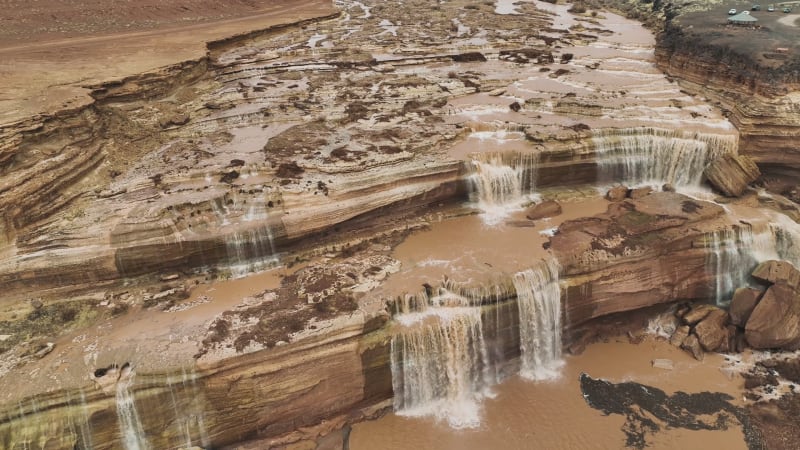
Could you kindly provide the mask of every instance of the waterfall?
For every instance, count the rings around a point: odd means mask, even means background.
[[[116,395],[116,406],[122,445],[127,450],[149,450],[150,447],[144,434],[143,428],[136,409],[134,396],[130,389],[134,382],[135,372],[128,366],[127,375],[124,371],[117,384]]]
[[[197,375],[193,371],[189,372],[182,370],[181,374],[170,379],[168,384],[174,417],[175,435],[180,439],[177,443],[180,447],[189,448],[195,448],[195,441],[207,449],[210,445],[210,440],[205,428],[203,398],[203,394],[197,387],[196,383]]]
[[[792,232],[777,223],[744,223],[740,225],[711,232],[708,237],[709,251],[706,262],[707,271],[715,275],[714,297],[716,305],[723,306],[728,305],[735,290],[750,284],[750,274],[759,263],[769,260],[787,260],[796,265],[799,259],[792,240]]]
[[[752,240],[752,233],[741,233],[739,229],[726,229],[713,231],[710,235],[710,249],[706,264],[708,272],[715,274],[714,298],[716,306],[726,306],[730,300],[735,289],[746,285],[749,277],[749,273],[757,264],[751,254],[750,247]]]
[[[396,319],[403,328],[391,341],[391,364],[395,411],[402,415],[415,416],[434,416],[441,420],[447,420],[453,428],[475,427],[479,425],[479,401],[488,394],[488,389],[495,381],[489,369],[489,361],[483,335],[480,307],[429,307],[425,311],[399,315]]]
[[[734,135],[720,135],[653,128],[632,128],[628,129],[614,129],[598,131],[592,139],[598,160],[599,179],[604,183],[623,182],[631,184],[652,184],[671,183],[676,186],[699,186],[703,178],[703,172],[710,162],[725,153],[736,153],[738,138]]]
[[[517,295],[517,301],[519,312],[520,345],[521,349],[521,376],[534,380],[550,379],[558,376],[558,369],[562,365],[561,354],[561,299],[559,281],[559,268],[556,260],[545,260],[535,267],[515,274],[513,280]]]
[[[470,180],[479,207],[484,213],[485,220],[490,223],[497,223],[505,217],[512,211],[519,208],[535,191],[535,172],[538,159],[537,154],[499,153],[478,154],[472,159],[472,164],[475,170]]]
[[[262,203],[255,203],[248,208],[247,213],[242,216],[242,224],[257,222],[254,227],[243,230],[238,230],[228,234],[225,239],[227,257],[232,276],[238,278],[259,270],[263,270],[276,262],[276,251],[273,233],[268,222],[269,217],[266,206]]]

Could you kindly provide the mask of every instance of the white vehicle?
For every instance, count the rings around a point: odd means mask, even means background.
[[[729,16],[730,15],[735,15],[737,12],[737,10],[733,8],[728,11]]]
[[[747,15],[751,14],[750,13],[749,11],[743,11],[742,14]]]

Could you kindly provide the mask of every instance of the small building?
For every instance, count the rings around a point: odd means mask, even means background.
[[[755,25],[758,19],[749,14],[749,11],[745,11],[738,14],[732,16],[727,19],[729,24],[750,26]]]

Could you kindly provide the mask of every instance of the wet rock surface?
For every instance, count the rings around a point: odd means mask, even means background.
[[[734,293],[729,310],[731,323],[740,327],[744,327],[752,312],[756,306],[762,294],[762,291],[751,288],[738,288]]]
[[[761,174],[757,166],[749,157],[738,155],[726,155],[713,161],[706,169],[704,173],[711,184],[725,195],[737,197],[743,194],[749,184],[757,180]]]
[[[691,430],[718,430],[733,426],[741,426],[744,433],[747,446],[752,450],[768,448],[760,431],[754,424],[748,411],[731,403],[733,398],[727,394],[710,392],[692,393],[679,392],[669,395],[657,388],[633,382],[628,382],[615,384],[601,379],[594,379],[585,373],[580,376],[581,391],[588,405],[606,414],[616,414],[624,416],[626,421],[622,429],[626,436],[625,446],[640,449],[648,447],[648,437],[654,435],[664,428],[683,428]]]
[[[526,219],[535,220],[556,216],[562,213],[562,207],[557,201],[548,201],[542,202],[528,208],[525,212]]]
[[[778,348],[793,350],[800,348],[800,300],[795,290],[785,284],[779,283],[769,287],[751,314],[745,326],[745,333],[748,343],[755,348],[761,349]]]

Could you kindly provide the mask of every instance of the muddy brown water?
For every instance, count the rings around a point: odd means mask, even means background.
[[[591,345],[580,356],[566,356],[560,379],[546,382],[531,382],[516,376],[493,388],[495,397],[484,401],[481,412],[482,420],[479,428],[456,430],[429,418],[413,418],[391,413],[377,420],[355,425],[350,436],[350,450],[390,450],[457,450],[499,449],[508,450],[541,449],[619,449],[625,447],[625,436],[622,430],[625,420],[621,415],[605,415],[587,405],[580,390],[579,375],[583,372],[615,382],[632,381],[659,388],[670,394],[679,391],[691,393],[706,391],[727,393],[735,398],[734,403],[741,402],[741,378],[728,379],[719,369],[727,364],[723,355],[709,354],[702,363],[663,340],[649,338],[639,345],[631,344],[622,339]],[[747,449],[740,425],[734,425],[723,431],[695,431],[663,428],[654,435],[647,435],[648,448],[655,449],[723,449]],[[655,358],[669,358],[675,363],[672,371],[653,368],[650,360]]]

